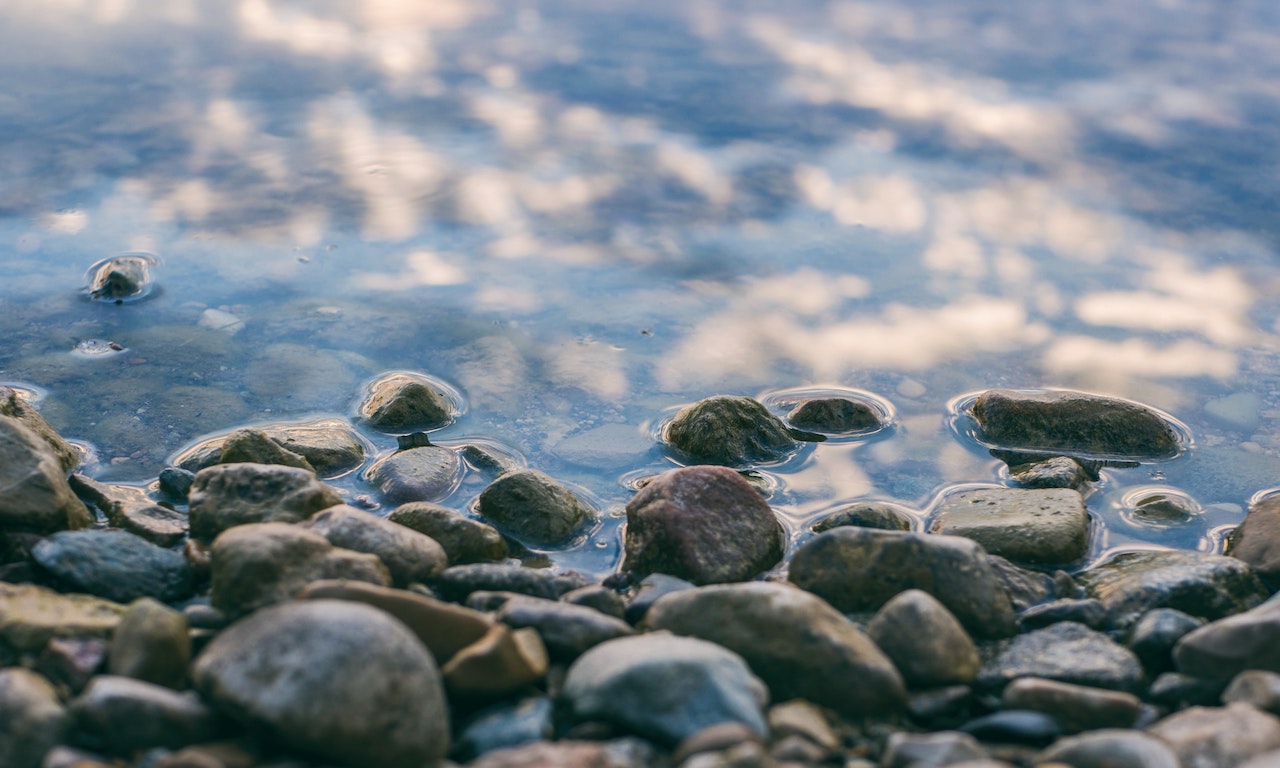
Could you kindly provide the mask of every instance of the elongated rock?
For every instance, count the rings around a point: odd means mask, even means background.
[[[1072,391],[1020,391],[995,389],[983,392],[972,405],[971,412],[981,430],[981,439],[997,447],[1033,451],[1139,458],[1162,458],[1174,456],[1181,449],[1177,433],[1166,418],[1153,409],[1131,401]]]

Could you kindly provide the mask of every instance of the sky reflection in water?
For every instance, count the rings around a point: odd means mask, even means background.
[[[608,506],[626,501],[621,475],[668,466],[657,452],[625,443],[615,472],[572,458],[573,437],[615,424],[643,433],[671,407],[717,392],[753,394],[801,386],[863,387],[893,401],[900,418],[891,434],[858,443],[821,446],[773,473],[775,502],[796,528],[837,501],[873,494],[925,507],[944,484],[999,481],[999,465],[945,428],[947,402],[959,394],[990,386],[1083,388],[1137,399],[1171,411],[1193,428],[1195,451],[1165,466],[1107,475],[1090,508],[1115,524],[1100,547],[1136,542],[1210,547],[1206,540],[1126,530],[1108,505],[1157,471],[1218,516],[1209,526],[1236,522],[1248,497],[1280,477],[1276,295],[1280,8],[1267,2],[1167,0],[1135,3],[855,2],[680,2],[368,2],[11,0],[0,13],[0,236],[8,278],[0,289],[0,379],[47,389],[43,410],[64,432],[98,446],[104,478],[147,480],[175,448],[205,432],[272,418],[348,413],[359,383],[388,368],[418,368],[458,384],[471,410],[448,436],[501,439],[539,467],[589,488]],[[108,254],[135,250],[160,253],[160,294],[130,307],[91,306],[76,294],[85,268]],[[118,355],[71,357],[76,344],[101,336],[128,348]]]

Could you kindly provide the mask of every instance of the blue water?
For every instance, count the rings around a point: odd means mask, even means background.
[[[869,497],[896,500],[927,514],[938,495],[956,484],[1006,482],[1002,466],[950,425],[953,400],[986,387],[1069,387],[1134,399],[1168,411],[1188,426],[1193,443],[1178,459],[1105,472],[1088,503],[1100,524],[1093,551],[1154,545],[1215,551],[1252,496],[1280,484],[1278,331],[1280,7],[1268,2],[1173,0],[1128,3],[862,2],[433,2],[9,0],[0,11],[0,382],[32,388],[51,423],[94,451],[88,471],[107,482],[148,483],[175,452],[204,435],[246,424],[353,413],[361,385],[388,369],[420,370],[457,386],[468,410],[436,439],[491,442],[583,490],[601,509],[603,522],[574,549],[549,553],[553,563],[607,571],[618,557],[618,516],[637,478],[673,465],[650,436],[674,407],[717,393],[768,396],[798,388],[852,388],[878,395],[894,409],[892,428],[869,437],[810,446],[785,464],[756,468],[793,535],[842,502]],[[84,292],[89,265],[124,251],[157,254],[155,292],[122,305],[90,301]],[[1149,486],[1187,493],[1203,510],[1193,521],[1168,527],[1134,523],[1124,500]],[[467,510],[482,483],[473,477],[444,503]],[[336,482],[363,494],[355,475]]]

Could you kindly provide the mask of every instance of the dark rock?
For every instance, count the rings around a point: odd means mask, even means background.
[[[916,528],[919,520],[919,513],[897,504],[881,501],[864,501],[848,505],[826,516],[813,526],[814,531],[820,533],[838,527],[847,526],[862,527],[889,530],[910,531]]]
[[[454,417],[455,407],[446,391],[432,380],[424,376],[408,373],[395,373],[384,376],[372,383],[366,396],[359,408],[360,415],[374,428],[384,432],[406,432],[443,427],[450,423]]]
[[[669,747],[710,725],[727,722],[741,722],[763,737],[767,730],[762,709],[767,699],[767,689],[738,655],[718,645],[694,638],[653,633],[607,641],[582,654],[569,668],[562,693],[578,720],[596,719],[614,723]]]
[[[178,467],[165,467],[158,475],[159,490],[162,495],[170,499],[176,500],[186,504],[187,496],[195,476],[194,472]]]
[[[1172,653],[1174,646],[1184,635],[1205,624],[1203,620],[1171,608],[1157,608],[1142,614],[1131,630],[1127,645],[1141,661],[1149,677],[1153,678],[1160,673],[1174,669]]]
[[[673,448],[697,462],[734,466],[779,460],[796,449],[798,444],[782,421],[767,410],[764,405],[752,398],[735,396],[713,396],[681,409],[666,429],[665,439]]]
[[[1141,664],[1131,651],[1115,642],[1106,635],[1079,624],[1065,622],[1017,636],[994,657],[983,665],[978,677],[978,686],[989,691],[1000,691],[1013,680],[1024,677],[1038,677],[1064,682],[1130,692],[1139,690],[1144,680]]]
[[[980,439],[995,446],[1032,451],[1060,451],[1064,453],[1139,458],[1166,458],[1177,454],[1181,447],[1178,434],[1170,422],[1157,411],[1134,402],[1079,392],[988,390],[978,397],[970,409],[981,430]]]
[[[1018,626],[1023,631],[1040,628],[1056,623],[1067,621],[1082,624],[1096,630],[1105,629],[1110,621],[1108,611],[1101,601],[1094,599],[1078,599],[1065,598],[1031,607],[1018,614]]]
[[[111,675],[99,675],[93,679],[80,696],[71,702],[68,710],[79,736],[90,746],[118,755],[130,755],[136,751],[158,747],[173,749],[213,738],[218,730],[218,719],[194,692],[180,693],[171,689],[131,678]]]
[[[398,451],[379,460],[365,472],[365,478],[378,489],[385,500],[393,504],[402,504],[415,501],[433,501],[446,497],[456,488],[461,478],[462,464],[457,455],[451,449],[435,446]]]
[[[1196,519],[1202,512],[1200,505],[1189,496],[1173,489],[1138,493],[1131,498],[1125,497],[1131,506],[1124,513],[1130,521],[1142,525],[1165,527],[1184,524]]]
[[[450,565],[503,560],[509,555],[508,546],[498,530],[482,522],[472,519],[461,513],[430,502],[411,502],[399,506],[388,515],[388,520],[410,528],[433,538],[444,548]]]
[[[273,465],[238,463],[212,466],[198,471],[189,493],[189,516],[191,535],[203,539],[211,539],[227,529],[243,524],[269,522],[292,523],[300,521],[323,509],[342,503],[342,499],[336,490],[318,480],[314,474],[303,469]]]
[[[1010,709],[1004,710],[977,718],[960,726],[957,730],[970,735],[982,742],[1013,743],[1044,747],[1053,742],[1061,733],[1061,729],[1055,719],[1048,714],[1039,711]]]
[[[493,750],[512,747],[532,742],[549,741],[553,733],[553,705],[551,700],[544,695],[515,702],[496,705],[477,714],[461,729],[453,753],[458,759],[469,760]]]
[[[776,704],[770,707],[766,714],[770,737],[773,741],[788,737],[799,737],[830,752],[839,748],[841,743],[823,709],[813,703],[799,699]]]
[[[463,602],[469,594],[477,590],[514,592],[549,599],[558,599],[561,595],[590,583],[586,577],[574,571],[559,573],[550,570],[529,568],[517,565],[483,563],[454,566],[445,569],[432,583],[443,599],[453,602]]]
[[[1052,576],[1044,572],[1021,567],[1000,556],[987,554],[988,564],[998,583],[1003,587],[1015,612],[1021,612],[1052,598],[1060,593],[1057,577],[1061,576],[1073,584],[1070,577],[1060,570]]]
[[[0,385],[0,415],[16,419],[44,442],[56,458],[64,477],[80,463],[80,455],[74,446],[59,435],[20,392],[12,387]]]
[[[513,628],[529,627],[537,630],[553,660],[572,661],[589,649],[605,641],[634,634],[632,627],[623,620],[603,614],[593,609],[558,601],[514,594],[495,614],[496,619]]]
[[[804,699],[833,709],[850,718],[902,710],[906,699],[903,681],[890,659],[858,628],[828,604],[809,593],[781,583],[753,582],[738,584],[710,586],[670,593],[655,603],[645,616],[644,628],[669,631],[710,641],[737,653],[769,687],[774,700]]]
[[[268,607],[236,623],[217,636],[196,660],[192,675],[201,692],[223,712],[248,725],[263,729],[294,751],[325,762],[358,767],[376,765],[385,768],[416,768],[442,758],[449,747],[449,714],[437,665],[417,637],[403,624],[376,608],[347,601],[313,600]]]
[[[795,428],[830,433],[845,433],[877,429],[883,426],[881,414],[875,409],[865,403],[846,398],[833,397],[802,400],[788,415],[788,420]]]
[[[57,584],[64,585],[74,591],[100,596],[118,602],[128,602],[141,597],[152,597],[165,602],[174,602],[190,596],[194,588],[192,570],[181,553],[159,547],[133,534],[116,530],[84,530],[80,531],[65,531],[51,535],[34,548],[32,554],[35,561]]]
[[[963,536],[977,541],[988,552],[1016,562],[1037,565],[1069,563],[1081,559],[1088,550],[1090,519],[1080,492],[1065,488],[1045,489],[975,488],[948,494],[939,505],[929,529],[933,533]]]
[[[414,582],[426,582],[443,571],[447,564],[445,552],[435,540],[410,528],[347,505],[337,505],[321,511],[298,526],[319,533],[335,546],[376,556],[386,567],[396,585],[405,586]]]
[[[886,654],[901,674],[906,684],[913,688],[927,688],[973,682],[980,664],[977,648],[954,615],[933,596],[918,589],[911,589],[900,593],[889,600],[866,626],[867,634]]]
[[[1274,598],[1250,610],[1209,623],[1183,635],[1174,646],[1173,654],[1177,670],[1194,676],[1226,682],[1245,669],[1258,669],[1280,672],[1280,645],[1276,642],[1280,628],[1280,599]]]
[[[116,628],[125,609],[123,605],[83,594],[61,594],[47,588],[28,584],[11,584],[0,582],[0,642],[0,646],[21,653],[39,653],[52,638],[89,638],[108,639]]]
[[[571,591],[562,595],[560,599],[567,603],[591,608],[608,616],[624,620],[626,616],[626,604],[622,597],[616,590],[600,585],[589,585]]]
[[[263,431],[255,429],[238,429],[227,435],[222,444],[222,448],[218,463],[224,464],[235,463],[250,463],[288,466],[304,469],[311,472],[315,471],[305,457],[283,447],[268,437]]]
[[[783,530],[772,509],[754,488],[736,472],[725,467],[697,466],[672,469],[652,479],[628,502],[623,571],[639,576],[662,572],[700,584],[746,580],[775,565],[783,554]]]
[[[648,611],[657,600],[668,594],[697,587],[692,582],[662,573],[654,573],[646,576],[637,584],[628,599],[624,619],[633,625],[637,625],[644,619]]]
[[[1147,732],[1163,740],[1171,746],[1180,761],[1182,768],[1218,768],[1237,765],[1257,755],[1280,748],[1280,719],[1262,712],[1247,704],[1236,703],[1223,707],[1192,707],[1168,716],[1148,728]]]
[[[562,544],[579,532],[584,522],[591,517],[591,510],[577,496],[564,485],[538,471],[526,469],[505,473],[492,482],[479,496],[477,510],[481,516],[512,537],[532,546],[553,546]]]
[[[113,675],[128,677],[178,690],[185,688],[187,669],[192,654],[187,621],[184,614],[152,599],[144,598],[130,604],[113,635],[107,669]]]
[[[1031,710],[1050,715],[1065,734],[1104,728],[1133,728],[1139,714],[1142,701],[1132,694],[1087,686],[1082,686],[1039,678],[1025,677],[1013,681],[1006,686],[1002,694],[1002,707],[1006,710]]]
[[[981,638],[1009,636],[1014,630],[1014,614],[1009,599],[980,545],[963,537],[908,533],[842,526],[817,536],[799,548],[791,561],[789,578],[794,584],[818,595],[844,613],[877,610],[893,596],[908,589],[920,589],[934,596],[956,616],[969,632]]]
[[[1157,607],[1172,608],[1210,620],[1240,612],[1259,604],[1269,593],[1245,563],[1234,558],[1196,552],[1162,551],[1140,551],[1120,554],[1075,575],[1077,582],[1107,607],[1116,628],[1123,629],[1132,625],[1142,613]]]
[[[880,762],[881,768],[933,768],[986,758],[988,754],[973,736],[955,731],[947,731],[930,734],[918,734],[899,731],[892,734],[886,743],[884,753]]]
[[[1280,588],[1280,495],[1264,497],[1252,504],[1244,520],[1227,538],[1226,554],[1237,558],[1249,564],[1256,574],[1266,582],[1271,589]]]
[[[8,768],[39,768],[46,753],[62,740],[67,727],[66,713],[52,685],[38,674],[20,667],[10,667],[0,670],[0,764]]]
[[[1087,468],[1074,458],[1059,456],[1035,462],[1010,466],[1010,477],[1025,487],[1044,489],[1055,488],[1080,490],[1096,479]]]
[[[152,268],[159,262],[153,255],[142,253],[126,253],[99,261],[90,267],[86,275],[88,296],[96,300],[119,304],[144,298],[151,293],[153,287]]]
[[[1079,768],[1182,768],[1177,755],[1163,740],[1139,731],[1124,729],[1102,729],[1060,739],[1036,757],[1035,765],[1063,764]]]
[[[1226,686],[1225,681],[1202,678],[1176,672],[1165,672],[1156,677],[1149,686],[1146,697],[1150,702],[1170,710],[1180,710],[1190,706],[1212,706],[1217,705]]]
[[[87,528],[92,522],[92,518],[84,504],[73,493],[67,481],[67,473],[53,449],[37,434],[16,418],[0,415],[0,530],[45,533],[70,529]]]

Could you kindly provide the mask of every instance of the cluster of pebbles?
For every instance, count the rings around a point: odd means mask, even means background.
[[[14,389],[0,392],[0,764],[9,768],[119,766],[158,768],[517,766],[722,768],[828,766],[1045,766],[1175,768],[1280,765],[1280,552],[1280,502],[1257,501],[1223,553],[1137,550],[1079,569],[1092,529],[1083,494],[1104,462],[1165,459],[1182,449],[1178,425],[1158,411],[1134,403],[1073,392],[987,391],[965,406],[980,438],[1011,465],[1010,486],[951,493],[922,531],[902,507],[869,499],[832,513],[787,559],[783,525],[743,468],[786,457],[803,441],[883,427],[876,408],[843,397],[798,402],[784,420],[752,398],[717,396],[685,408],[667,426],[664,440],[684,465],[648,479],[627,504],[623,562],[603,581],[556,568],[528,568],[509,556],[520,547],[566,547],[600,514],[561,481],[472,447],[434,446],[425,434],[454,417],[449,392],[429,378],[400,372],[375,382],[360,411],[369,427],[400,436],[401,449],[366,468],[364,478],[395,510],[379,517],[323,481],[364,464],[366,444],[341,420],[238,430],[185,451],[149,491],[104,485],[75,472],[77,454]],[[457,487],[462,458],[494,474],[472,509],[462,512],[435,504]]]

